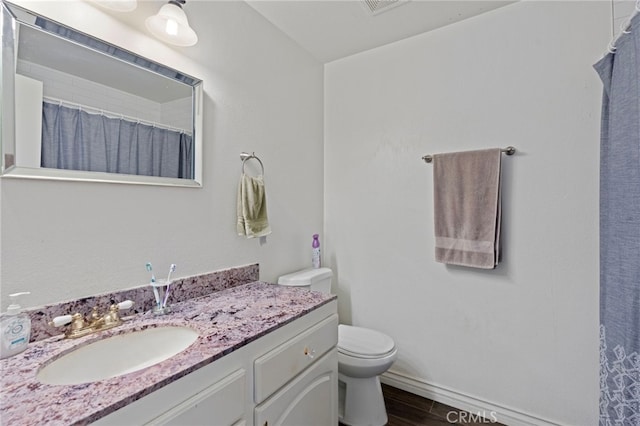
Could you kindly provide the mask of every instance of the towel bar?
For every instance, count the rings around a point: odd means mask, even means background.
[[[506,153],[506,155],[513,155],[516,151],[515,147],[511,146],[501,149],[501,153],[502,152]],[[423,155],[425,156],[421,157],[426,163],[430,163],[434,160],[432,155]]]

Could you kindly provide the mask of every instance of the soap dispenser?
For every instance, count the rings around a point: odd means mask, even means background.
[[[4,317],[0,323],[0,332],[2,333],[0,337],[0,359],[8,358],[21,352],[26,349],[30,339],[31,329],[31,320],[27,314],[21,312],[21,306],[16,303],[16,298],[20,296],[30,294],[30,292],[21,292],[8,295],[12,301]]]

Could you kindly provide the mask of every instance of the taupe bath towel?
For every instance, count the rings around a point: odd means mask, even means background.
[[[249,238],[266,236],[272,232],[269,223],[267,213],[266,195],[263,176],[254,177],[246,175],[242,173],[238,187],[237,202],[237,229],[238,235]]]
[[[488,269],[493,269],[499,261],[500,249],[499,245],[501,216],[500,195],[501,149],[495,149],[439,154],[433,156],[434,209],[436,252],[436,262]]]

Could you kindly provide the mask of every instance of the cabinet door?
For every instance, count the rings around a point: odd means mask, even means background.
[[[244,370],[238,370],[230,375],[169,410],[149,423],[151,425],[173,425],[186,426],[191,425],[195,426],[213,424],[222,426],[223,425],[242,424],[242,417],[244,413],[244,401],[246,376]]]
[[[338,401],[337,359],[337,350],[334,348],[310,367],[255,409],[255,426],[292,426],[337,425],[338,421],[337,405]]]

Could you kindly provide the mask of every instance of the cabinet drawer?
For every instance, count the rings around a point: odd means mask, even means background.
[[[255,383],[255,402],[260,403],[285,384],[313,363],[324,354],[337,345],[338,337],[338,318],[335,314],[313,326],[297,336],[256,359],[254,363]]]

